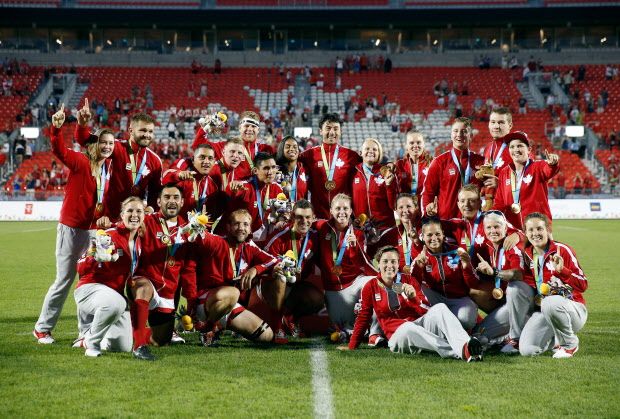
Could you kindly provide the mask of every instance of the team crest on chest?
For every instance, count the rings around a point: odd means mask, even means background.
[[[529,174],[523,178],[523,183],[527,184],[531,183],[531,182],[533,178],[534,177],[530,174]]]
[[[381,294],[379,293],[375,293],[375,300],[377,301],[381,301]]]
[[[359,184],[360,182],[360,181],[359,177],[356,177],[354,181],[355,184]]]
[[[545,265],[545,266],[549,271],[554,272],[555,270],[553,265],[551,261],[548,261]]]
[[[307,182],[307,178],[305,172],[300,174],[299,179],[303,181],[303,182]]]
[[[456,174],[456,170],[452,168],[449,169],[449,174],[450,176],[454,176]]]
[[[126,170],[132,170],[132,168],[131,163],[127,163],[126,166]]]
[[[509,186],[511,182],[510,179],[506,179],[505,184],[505,185]]]
[[[425,271],[429,273],[432,272],[432,266],[430,265],[426,265],[425,268],[427,270]]]
[[[479,245],[481,245],[484,241],[484,237],[480,234],[478,234],[475,238],[475,243]]]
[[[374,178],[377,185],[380,185],[384,183],[385,181],[385,180],[382,176],[378,176]]]
[[[342,159],[338,158],[336,162],[336,167],[340,168],[344,166],[345,163],[344,162]]]
[[[321,161],[317,161],[317,167],[323,167],[323,162]]]

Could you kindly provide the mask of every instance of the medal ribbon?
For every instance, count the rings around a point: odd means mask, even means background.
[[[140,252],[139,246],[140,247],[139,237],[137,234],[134,240],[129,240],[129,246],[131,254],[131,275],[133,276],[136,270],[138,262],[138,259]]]
[[[336,145],[331,161],[331,164],[328,163],[326,153],[322,144],[321,147],[321,154],[324,167],[327,177],[327,181],[333,181],[334,174],[339,152],[339,145]]]
[[[406,266],[410,266],[411,264],[411,248],[413,240],[409,239],[408,233],[406,228],[403,225],[404,232],[401,237],[402,238],[403,250],[403,254],[404,252]]]
[[[460,161],[456,156],[454,149],[451,149],[451,154],[454,164],[458,167],[460,173],[462,186],[469,184],[469,180],[471,176],[470,154],[468,149],[467,152],[467,166],[464,172],[461,166]]]
[[[106,164],[104,160],[99,176],[95,176],[95,178],[97,189],[97,203],[102,203],[106,192],[108,188],[108,184],[107,182],[109,175],[111,163],[106,168]]]
[[[296,235],[295,231],[291,230],[291,234],[292,248],[294,255],[296,259],[296,268],[301,269],[302,262],[305,254],[309,237],[309,232],[306,233],[304,239],[300,253],[298,253],[297,248],[297,242]]]
[[[268,207],[269,196],[270,190],[270,185],[268,184],[262,204],[261,202],[261,191],[258,186],[258,180],[255,176],[252,180],[255,190],[257,207],[259,212],[259,216],[262,224],[264,220],[263,217],[264,209],[265,211]]]
[[[395,311],[399,309],[400,309],[401,306],[398,297],[398,295],[394,290],[393,288],[394,284],[391,288],[385,287],[387,296],[388,298],[388,304],[391,311]],[[401,282],[401,274],[397,273],[395,284],[400,284]]]
[[[289,195],[290,200],[294,203],[298,200],[296,198],[297,192],[298,172],[298,166],[296,166],[292,174],[291,187]]]
[[[491,157],[493,160],[492,166],[495,170],[498,167],[499,163],[499,161],[506,147],[506,143],[503,142],[495,158],[493,158],[493,152],[495,148],[495,142],[493,145],[493,149],[491,153]]]
[[[505,250],[502,246],[499,251],[499,255],[496,261],[497,262],[495,266],[497,269],[501,271],[501,268],[504,263],[505,254]],[[495,277],[495,288],[500,288],[500,285],[501,279],[499,275]]]
[[[514,203],[519,205],[520,199],[520,192],[522,184],[523,178],[525,175],[526,171],[532,161],[529,158],[521,173],[517,178],[515,171],[511,170],[510,177],[511,189]]]
[[[199,196],[199,183],[193,178],[193,195],[196,202],[196,212],[202,212],[202,208],[206,200],[207,195],[208,183],[208,176],[205,176],[205,182],[202,191]]]
[[[137,168],[133,149],[128,141],[126,144],[126,147],[129,155],[131,167],[133,186],[138,185],[143,175],[144,170],[146,165],[147,155],[146,149],[144,154],[138,171],[135,169]]]
[[[347,237],[351,232],[352,226],[349,226],[344,235],[342,242],[336,258],[336,254],[338,247],[339,233],[335,233],[332,239],[332,256],[334,260],[335,266],[341,266],[346,247]]]
[[[544,255],[538,255],[534,249],[533,253],[534,263],[534,271],[537,293],[540,294],[540,287],[544,281]]]
[[[171,239],[171,235],[168,228],[166,220],[159,218],[159,221],[163,231],[164,236],[169,238],[168,243],[166,243],[167,249],[167,259],[170,257],[174,257],[174,255],[182,243],[181,238],[181,230],[179,227],[177,230],[176,237],[174,241]]]
[[[411,171],[412,178],[411,185],[411,193],[412,195],[416,195],[417,193],[419,177],[419,162],[413,163],[410,158],[409,160]]]
[[[473,257],[474,251],[475,237],[478,227],[484,216],[484,214],[480,211],[478,211],[473,226],[469,230],[469,237],[466,233],[465,241],[470,257]]]
[[[239,274],[241,259],[243,248],[241,248],[240,253],[241,254],[238,262],[235,261],[235,257],[236,249],[230,248],[229,246],[229,256],[231,263],[231,264],[233,271],[233,278],[236,278]]]
[[[244,144],[243,151],[244,155],[251,169],[253,169],[254,168],[253,159],[249,151],[245,145]],[[258,144],[255,140],[254,145],[255,156],[258,152]]]

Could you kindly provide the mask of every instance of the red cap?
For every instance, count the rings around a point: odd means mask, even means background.
[[[528,137],[526,133],[522,131],[515,131],[506,135],[503,139],[504,142],[508,145],[513,140],[518,140],[522,142],[528,146],[530,145]]]

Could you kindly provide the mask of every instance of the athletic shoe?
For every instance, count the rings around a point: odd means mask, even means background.
[[[200,341],[203,346],[208,347],[218,347],[220,343],[220,336],[221,332],[219,331],[208,331],[210,332],[202,333],[200,335]]]
[[[554,359],[559,359],[572,358],[579,348],[577,345],[576,347],[568,349],[566,348],[561,347],[557,350],[553,356]]]
[[[87,348],[85,351],[85,356],[90,357],[98,357],[102,355],[102,353],[101,351],[97,349],[93,349]]]
[[[504,345],[501,349],[500,352],[501,352],[508,355],[514,355],[519,354],[519,341],[515,339],[510,338],[504,341]]]
[[[277,344],[287,344],[290,342],[289,341],[286,335],[282,329],[279,329],[275,335],[274,338],[274,343]]]
[[[294,338],[300,338],[305,337],[302,332],[300,327],[298,323],[293,320],[292,316],[282,316],[282,325],[285,331],[287,331],[290,336]]]
[[[33,333],[34,337],[36,338],[39,344],[53,344],[55,341],[50,332],[39,332],[35,329],[34,328]]]
[[[84,338],[79,338],[79,337],[73,342],[72,347],[75,348],[85,348],[84,342]]]
[[[483,348],[481,343],[476,337],[472,337],[463,347],[462,359],[469,363],[470,362],[475,362],[482,361],[483,357]]]
[[[176,331],[173,331],[171,339],[171,344],[184,344],[186,343],[185,339],[180,336]]]
[[[347,332],[348,331],[340,330],[336,330],[330,334],[330,339],[332,343],[346,344],[349,342],[350,336]]]
[[[382,336],[378,334],[374,334],[369,337],[368,344],[368,346],[375,347],[383,347],[387,346],[387,340]]]
[[[132,351],[134,352],[133,353],[134,358],[141,360],[150,361],[155,361],[155,356],[151,354],[151,353],[147,345],[143,345]]]

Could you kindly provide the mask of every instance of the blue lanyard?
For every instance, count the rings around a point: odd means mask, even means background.
[[[336,164],[338,159],[339,149],[339,145],[337,145],[334,152],[331,162],[329,171],[328,180],[328,181],[332,181],[334,176]]]
[[[341,243],[340,247],[336,262],[336,266],[340,266],[342,264],[342,260],[345,252],[347,240],[347,236],[350,234],[351,230],[351,226],[350,225],[345,234]]]
[[[411,187],[411,192],[412,196],[417,194],[418,185],[419,167],[419,163],[415,163],[415,167],[413,164],[410,159],[411,171],[412,178]]]
[[[475,239],[475,235],[478,229],[478,227],[484,216],[484,214],[480,211],[478,211],[478,213],[475,219],[473,226],[470,231],[470,242],[468,252],[469,250],[470,257],[472,257],[473,259],[474,249]]]
[[[305,236],[301,250],[301,251],[298,256],[297,264],[296,268],[301,269],[302,262],[305,256],[304,256],[306,251],[307,245],[309,238],[309,232],[307,232]]]
[[[451,149],[451,155],[454,163],[457,167],[460,173],[462,186],[469,184],[469,180],[471,176],[470,155],[469,150],[467,150],[467,166],[464,172],[461,166],[459,160],[456,156],[454,149]]]
[[[132,277],[137,267],[138,259],[138,238],[136,234],[136,237],[133,242],[132,254],[131,263],[131,271]]]
[[[292,203],[294,203],[298,200],[296,198],[297,192],[298,172],[298,167],[296,166],[293,172],[292,176],[291,185],[290,196],[289,196]]]
[[[145,153],[142,160],[138,173],[134,182],[134,186],[139,184],[140,181],[143,175],[144,170],[146,165],[147,156],[147,152],[145,148]]]
[[[517,204],[520,202],[520,193],[522,182],[528,168],[531,162],[529,158],[521,173],[519,177],[516,175],[516,171],[511,173],[511,186],[513,198],[513,202]]]
[[[263,215],[262,198],[260,190],[258,187],[258,180],[256,177],[252,177],[252,182],[254,186],[256,197],[256,201],[260,219],[262,224],[263,222]]]
[[[205,176],[205,183],[201,194],[197,203],[197,209],[196,207],[197,212],[201,212],[207,196],[208,183],[209,175]]]
[[[432,256],[437,257],[440,263],[439,264],[441,267],[441,256],[447,256],[449,260],[452,264],[457,264],[460,259],[460,258],[457,253],[457,250],[452,250],[447,252],[433,253],[429,251],[429,252]]]
[[[534,262],[534,268],[535,280],[538,294],[540,294],[540,287],[544,281],[544,255],[538,255],[535,250],[533,250]]]
[[[505,249],[501,246],[499,253],[498,259],[496,267],[499,271],[501,268],[504,262],[505,253]],[[501,279],[499,275],[495,277],[495,288],[500,288],[500,285]]]

